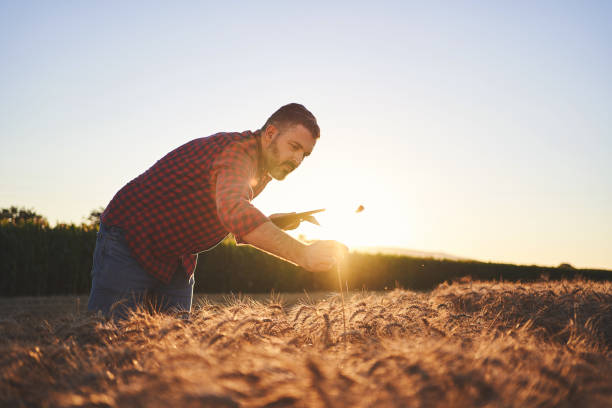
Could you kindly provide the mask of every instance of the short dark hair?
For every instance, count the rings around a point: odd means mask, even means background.
[[[291,103],[281,107],[269,117],[262,128],[262,132],[268,125],[273,124],[278,127],[282,127],[284,125],[295,125],[300,124],[310,131],[311,135],[317,140],[320,136],[320,129],[313,114],[302,105],[297,103]]]

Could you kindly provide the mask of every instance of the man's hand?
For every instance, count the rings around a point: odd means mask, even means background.
[[[300,225],[301,221],[300,219],[296,219],[292,220],[288,223],[281,223],[277,221],[275,221],[275,218],[278,219],[291,215],[296,215],[295,211],[290,213],[278,213],[270,215],[268,218],[280,228],[284,230],[291,230],[295,229]]]
[[[344,245],[336,241],[328,240],[323,240],[319,241],[316,241],[305,248],[303,254],[303,259],[300,260],[299,265],[305,269],[314,272],[325,272],[329,271],[335,266],[339,264],[348,252],[348,248]]]

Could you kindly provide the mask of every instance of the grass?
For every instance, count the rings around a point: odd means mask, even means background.
[[[137,312],[121,327],[98,316],[67,310],[45,318],[33,312],[4,309],[0,320],[0,406],[78,407],[166,406],[255,407],[538,407],[595,407],[612,406],[612,283],[581,280],[529,283],[487,283],[464,280],[424,293],[401,290],[378,293],[357,293],[345,299],[346,327],[344,331],[340,294],[285,304],[276,296],[258,300],[238,296],[220,303],[200,298],[190,319]]]

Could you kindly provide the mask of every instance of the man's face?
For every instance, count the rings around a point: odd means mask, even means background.
[[[311,153],[316,143],[316,141],[308,130],[303,125],[289,125],[279,129],[272,125],[268,126],[264,131],[264,148],[266,163],[266,167],[270,175],[277,180],[282,180],[292,171],[300,165],[304,158]]]

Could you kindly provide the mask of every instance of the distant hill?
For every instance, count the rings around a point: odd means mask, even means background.
[[[372,254],[379,254],[394,255],[415,257],[422,258],[445,259],[455,261],[472,261],[472,259],[457,256],[440,252],[435,252],[421,251],[399,247],[388,247],[366,246],[352,248],[356,252]]]

